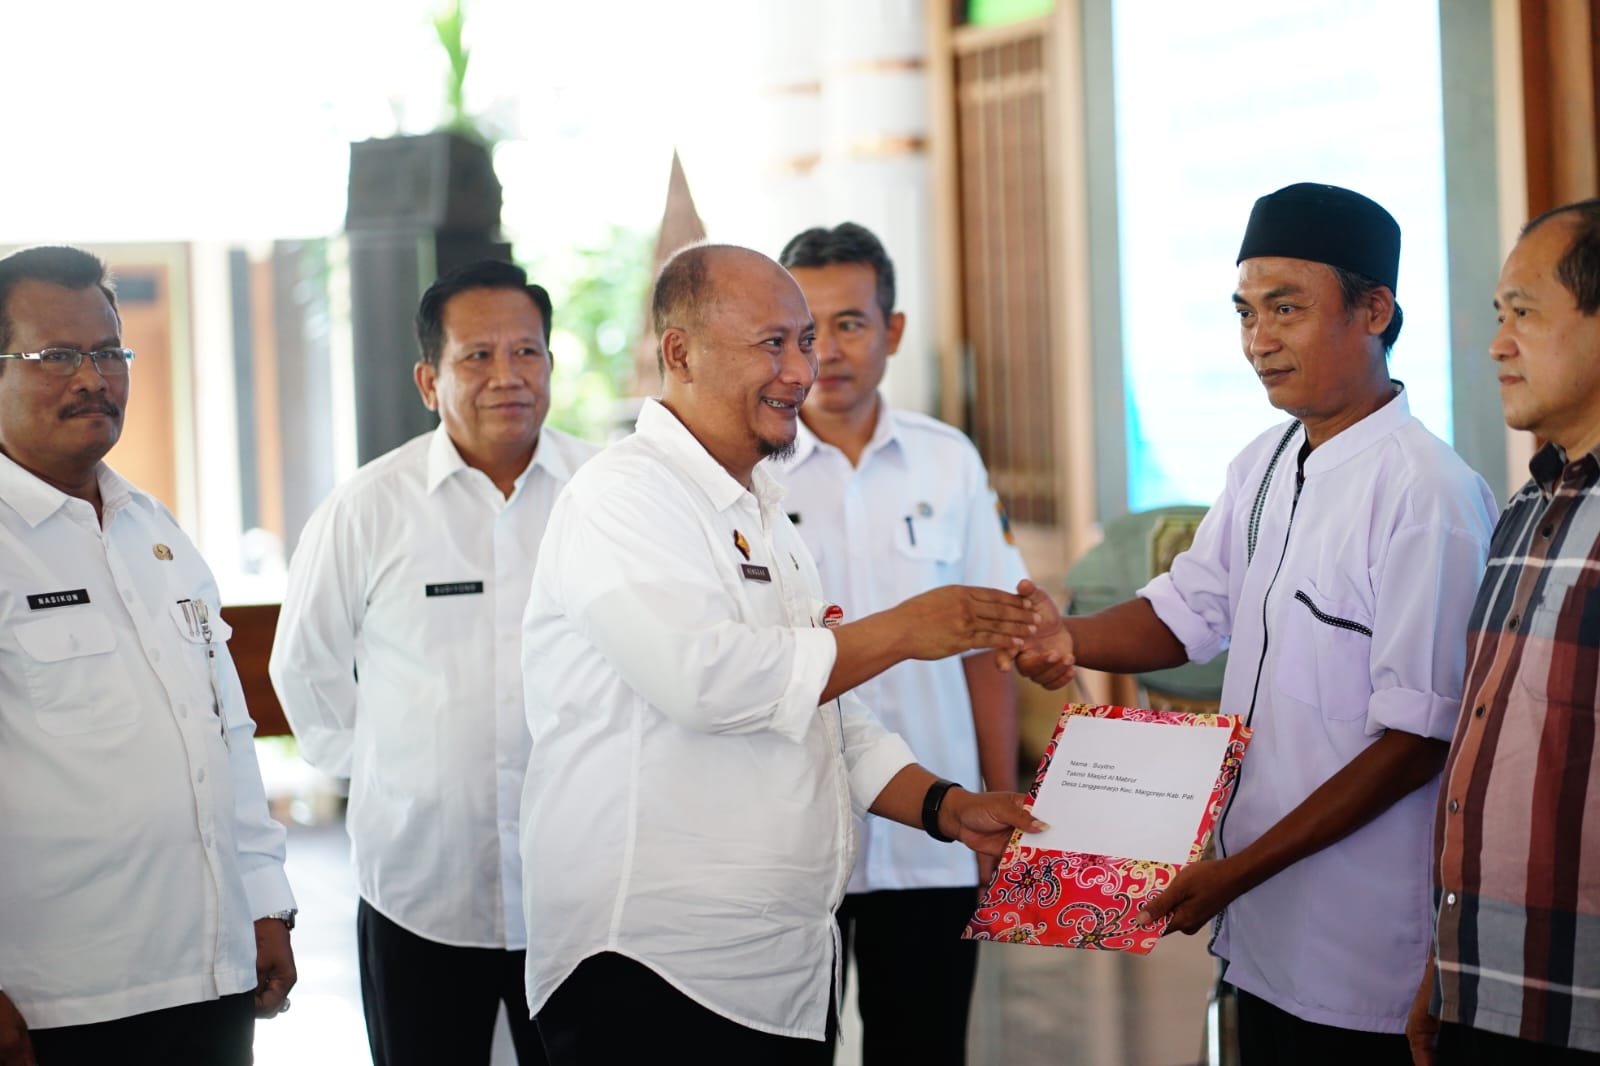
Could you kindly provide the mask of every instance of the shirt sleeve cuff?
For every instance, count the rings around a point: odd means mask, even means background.
[[[822,694],[835,663],[837,648],[833,634],[827,628],[797,628],[791,629],[795,642],[794,657],[788,685],[773,715],[771,727],[775,732],[797,743],[802,741],[818,712]]]
[[[1365,733],[1375,737],[1387,729],[1447,741],[1452,738],[1461,708],[1460,697],[1443,697],[1431,692],[1394,687],[1375,691],[1369,702]]]
[[[853,809],[858,817],[865,817],[870,807],[894,776],[907,766],[917,762],[908,744],[898,734],[884,733],[863,749],[853,750],[850,754],[849,782]]]
[[[253,918],[257,920],[267,915],[297,908],[296,902],[281,863],[268,863],[254,870],[244,870],[242,875],[246,896]]]
[[[1154,578],[1135,594],[1149,601],[1158,618],[1182,644],[1189,660],[1196,663],[1208,662],[1227,649],[1227,638],[1213,631],[1202,616],[1191,610],[1176,587],[1169,573],[1164,573]]]

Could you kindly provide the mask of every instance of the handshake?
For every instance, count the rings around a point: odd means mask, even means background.
[[[1050,690],[1064,686],[1073,676],[1074,652],[1073,641],[1060,612],[1049,596],[1030,581],[1023,580],[1015,593],[974,586],[945,586],[914,597],[884,611],[839,628],[838,633],[842,647],[863,642],[884,652],[893,662],[908,659],[933,660],[985,649],[993,650],[996,666],[1003,671],[1015,670]]]

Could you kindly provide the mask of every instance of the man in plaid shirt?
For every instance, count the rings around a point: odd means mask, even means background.
[[[1415,1062],[1425,1064],[1600,1063],[1600,749],[1596,745],[1596,704],[1600,691],[1600,199],[1554,209],[1530,222],[1504,265],[1494,301],[1501,325],[1492,345],[1506,423],[1546,441],[1529,465],[1533,478],[1513,496],[1494,533],[1488,566],[1470,619],[1464,699],[1439,794],[1435,839],[1436,954],[1428,967],[1408,1024]]]

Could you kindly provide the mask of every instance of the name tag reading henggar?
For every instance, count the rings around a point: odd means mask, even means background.
[[[772,580],[770,570],[764,566],[752,564],[741,564],[741,571],[745,579],[769,584]]]
[[[430,597],[482,594],[484,590],[484,585],[482,581],[465,581],[425,585],[425,597]]]

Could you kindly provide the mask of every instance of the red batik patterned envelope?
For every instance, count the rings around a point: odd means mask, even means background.
[[[1014,834],[992,883],[986,889],[963,938],[1054,946],[1149,953],[1165,929],[1167,918],[1140,929],[1132,920],[1143,904],[1161,893],[1184,865],[1201,857],[1237,777],[1250,732],[1239,716],[1171,712],[1069,703],[1063,711],[1029,794],[1030,810],[1036,805],[1068,723],[1078,716],[1178,727],[1222,729],[1228,732],[1220,767],[1184,863],[1044,849],[1029,844],[1034,835]],[[1128,777],[1115,777],[1104,784],[1085,782],[1073,786],[1115,792]],[[1191,812],[1203,789],[1203,784],[1186,797]],[[1083,778],[1106,777],[1068,768],[1064,771]],[[1186,835],[1175,842],[1179,853]]]

